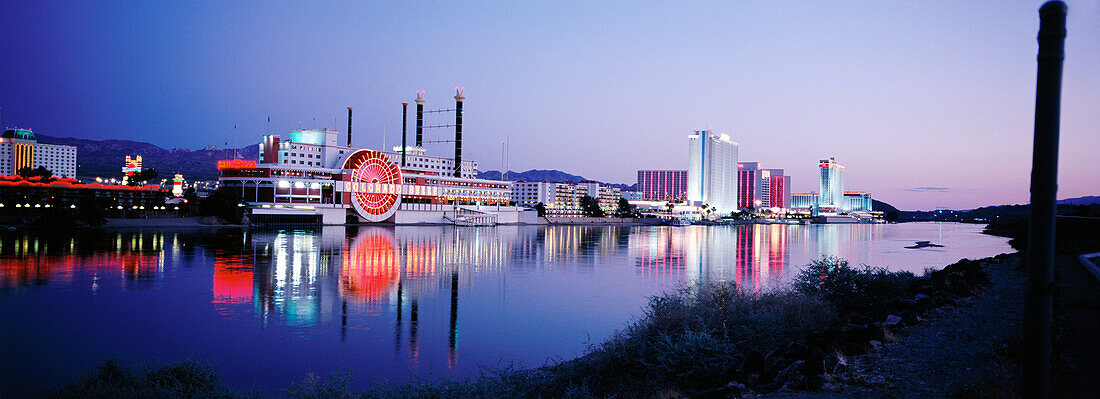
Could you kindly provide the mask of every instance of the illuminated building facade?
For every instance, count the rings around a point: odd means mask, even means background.
[[[763,205],[762,202],[763,181],[760,175],[759,162],[741,162],[737,164],[738,170],[738,207],[741,208],[755,209]]]
[[[72,178],[60,178],[45,180],[38,177],[24,178],[20,176],[0,176],[0,216],[17,216],[22,213],[36,213],[42,210],[38,208],[63,207],[74,208],[87,205],[81,203],[86,194],[90,194],[109,210],[152,210],[163,205],[166,194],[158,185],[149,185],[142,187],[123,185],[105,185],[98,183],[83,184]]]
[[[636,189],[641,195],[640,200],[649,201],[663,201],[682,202],[687,200],[687,186],[688,170],[639,170],[637,173],[637,184]]]
[[[843,208],[844,180],[844,167],[837,163],[834,157],[827,158],[819,161],[819,203],[820,208],[830,210],[839,210]]]
[[[809,211],[817,208],[818,198],[818,193],[797,193],[795,194],[791,194],[791,209],[802,211]]]
[[[76,178],[76,161],[77,151],[76,147],[72,146],[39,143],[31,129],[6,129],[0,138],[0,175],[13,176],[17,174],[20,169],[43,167],[53,173],[54,177],[69,178]]]
[[[762,208],[772,208],[787,209],[791,208],[790,185],[790,176],[784,176],[784,169],[763,169],[761,162],[739,162],[738,167],[738,207],[743,208],[755,209]]]
[[[590,181],[585,181],[577,183],[525,182],[512,182],[512,201],[518,205],[529,207],[542,203],[546,209],[547,215],[552,216],[584,216],[580,203],[582,197],[589,196],[597,200],[601,209],[606,213],[616,212],[618,208],[618,200],[622,197],[619,189]]]
[[[173,181],[172,188],[171,192],[174,197],[182,197],[184,188],[184,177],[180,174],[175,174]]]
[[[584,187],[584,194],[596,199],[602,211],[609,214],[618,211],[618,200],[622,197],[620,189],[600,184],[594,181],[582,181],[576,184]]]
[[[622,190],[620,192],[621,197],[629,201],[642,201],[643,196],[641,192],[638,191]],[[685,193],[685,199],[686,197],[686,191]]]
[[[841,210],[845,212],[864,211],[873,211],[872,206],[872,194],[867,192],[849,191],[843,192],[843,200]]]
[[[761,199],[763,205],[770,208],[789,209],[791,205],[790,181],[791,177],[784,175],[784,169],[761,169],[762,184]]]
[[[715,208],[718,214],[727,214],[737,209],[737,196],[738,178],[737,174],[738,154],[738,144],[732,141],[727,134],[717,135],[708,130],[698,130],[689,136],[689,161],[687,190],[688,200],[691,205],[700,205],[707,204]]]

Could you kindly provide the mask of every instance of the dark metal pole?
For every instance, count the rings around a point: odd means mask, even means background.
[[[1027,257],[1028,282],[1025,302],[1024,329],[1023,398],[1047,398],[1050,394],[1052,295],[1055,253],[1055,230],[1060,102],[1067,6],[1061,1],[1049,1],[1040,8],[1040,20],[1035,119],[1034,126],[1033,160]]]
[[[419,148],[423,148],[423,105],[425,100],[421,97],[417,96],[419,97],[415,100],[417,104],[416,119],[416,133],[415,146]]]
[[[462,163],[461,155],[462,147],[462,127],[463,105],[464,97],[461,90],[455,95],[456,105],[455,142],[455,171],[454,173],[455,177],[461,177]]]
[[[353,108],[352,107],[348,107],[348,116],[347,139],[347,147],[351,147],[352,133],[352,112]]]
[[[401,163],[402,167],[406,166],[407,138],[407,107],[408,103],[402,103],[403,110],[402,131]]]
[[[457,321],[458,299],[458,274],[457,269],[452,271],[450,284],[451,284],[449,336],[449,351],[448,353],[452,363],[456,352],[457,342]]]

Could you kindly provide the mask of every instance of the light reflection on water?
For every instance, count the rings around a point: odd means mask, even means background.
[[[19,233],[0,236],[0,323],[0,396],[33,392],[33,384],[46,385],[68,378],[111,355],[138,361],[174,361],[194,356],[211,361],[231,384],[280,389],[311,371],[324,374],[338,368],[355,372],[353,380],[362,386],[381,378],[403,380],[412,376],[466,375],[480,367],[516,363],[532,366],[581,354],[587,342],[599,342],[639,313],[647,297],[692,281],[735,281],[751,292],[782,286],[803,264],[822,255],[836,255],[860,263],[918,272],[966,258],[984,257],[1010,251],[1004,239],[979,234],[980,226],[949,224],[903,224],[899,225],[749,225],[728,227],[504,226],[488,228],[410,227],[328,227],[311,231],[212,230],[208,231],[129,231],[57,237]],[[902,248],[917,240],[932,240],[946,247],[915,251]]]

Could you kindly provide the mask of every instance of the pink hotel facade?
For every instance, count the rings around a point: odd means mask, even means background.
[[[670,201],[677,202],[686,201],[687,197],[687,170],[639,170],[637,173],[637,186],[636,190],[640,193],[643,201]]]

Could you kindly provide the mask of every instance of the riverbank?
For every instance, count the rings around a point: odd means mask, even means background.
[[[983,270],[990,280],[977,295],[962,298],[953,304],[932,309],[910,326],[892,330],[892,337],[875,345],[875,350],[847,360],[849,371],[829,390],[812,392],[787,390],[770,394],[767,398],[883,398],[984,397],[1016,397],[1020,396],[1018,354],[1020,346],[1025,275],[1020,254],[999,256],[1000,262],[983,262]]]
[[[897,342],[883,344],[878,351],[850,359],[854,377],[834,391],[788,391],[772,393],[768,398],[929,398],[933,397],[1000,398],[1021,397],[1020,374],[1025,273],[1020,254],[1012,254],[1004,264],[994,264],[987,268],[991,283],[980,295],[959,301],[957,305],[933,310],[922,323],[897,331]],[[1100,389],[1100,381],[1094,377],[1100,372],[1100,343],[1095,338],[1095,332],[1100,330],[1100,284],[1072,255],[1058,255],[1055,282],[1059,286],[1054,302],[1052,374],[1051,397],[1068,398],[1094,397]]]
[[[222,219],[212,216],[199,216],[183,217],[167,216],[165,217],[133,218],[108,218],[101,228],[170,228],[196,228],[219,227],[247,227],[246,225],[236,224],[227,224]]]

